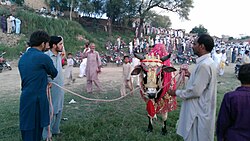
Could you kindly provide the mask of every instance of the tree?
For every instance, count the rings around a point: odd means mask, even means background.
[[[188,16],[190,11],[191,10],[189,9],[193,7],[193,0],[140,0],[140,3],[138,7],[139,19],[140,17],[139,31],[138,35],[140,35],[143,29],[143,26],[144,20],[149,11],[153,8],[157,7],[163,9],[167,11],[169,11],[177,13],[180,17],[185,19],[188,20]]]
[[[149,12],[145,18],[145,21],[151,23],[152,26],[156,27],[169,28],[171,25],[172,24],[170,18],[167,16],[160,15],[156,13],[153,11],[149,11]]]
[[[198,35],[199,37],[199,35],[204,33],[208,33],[206,28],[202,25],[197,26],[199,27],[195,26],[190,32],[191,33],[197,33]]]

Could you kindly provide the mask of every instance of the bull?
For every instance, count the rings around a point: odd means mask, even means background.
[[[169,64],[170,63],[169,59],[171,55],[163,56],[160,59],[160,56],[156,54],[152,53],[148,55],[145,56],[141,55],[135,53],[134,56],[141,60],[141,64],[135,67],[133,71],[132,70],[131,75],[139,75],[140,77],[140,92],[142,97],[147,104],[146,107],[148,114],[149,122],[147,130],[147,132],[152,132],[153,130],[153,119],[156,118],[156,114],[162,114],[163,124],[161,134],[162,132],[162,136],[167,134],[167,130],[166,123],[168,112],[172,111],[172,110],[176,109],[176,98],[171,96],[167,93],[168,89],[175,86],[175,82],[173,78],[173,72],[177,70],[171,66],[165,65],[167,60]]]

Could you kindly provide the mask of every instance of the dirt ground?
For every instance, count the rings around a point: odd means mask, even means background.
[[[10,72],[9,70],[5,70],[1,73],[0,74],[0,81],[1,79],[0,88],[0,97],[12,95],[19,95],[21,90],[21,82],[17,66],[17,62],[11,62],[12,68],[13,68]],[[123,67],[118,67],[114,65],[109,65],[109,66],[102,68],[102,71],[99,77],[104,89],[105,90],[109,91],[109,90],[118,86],[121,84],[122,68]],[[73,77],[77,79],[76,80],[73,84],[65,86],[65,87],[70,89],[74,88],[81,89],[85,90],[86,82],[86,77],[82,78],[78,78],[79,72],[79,68],[75,67],[73,70]],[[225,72],[225,73],[229,72],[232,73],[234,69],[234,64],[230,64],[232,65],[226,67]],[[191,71],[194,65],[190,65],[190,69]]]
[[[9,96],[11,91],[12,92],[11,95],[18,95],[21,93],[17,93],[15,92],[20,92],[21,88],[21,81],[19,73],[16,62],[11,62],[12,69],[11,71],[7,70],[5,70],[1,73],[0,74],[0,81],[1,79],[0,88],[0,97],[7,95],[8,94]],[[113,87],[117,86],[121,83],[122,67],[112,66],[109,66],[102,68],[102,71],[99,77],[100,80],[102,84],[106,84],[103,86],[105,90],[108,87],[113,86]],[[75,83],[66,86],[66,88],[77,87],[84,87],[85,90],[86,82],[86,77],[82,78],[78,78],[79,72],[79,68],[75,67],[73,70],[73,76],[76,80]]]

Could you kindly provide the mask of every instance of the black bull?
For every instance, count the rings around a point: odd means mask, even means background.
[[[154,56],[153,54],[150,56],[146,55],[146,57],[138,54],[133,54],[141,61],[141,65],[136,66],[132,72],[131,71],[131,75],[140,75],[141,81],[141,92],[143,96],[143,98],[150,102],[154,103],[159,100],[160,97],[162,97],[162,91],[165,86],[163,86],[164,72],[170,73],[176,71],[176,69],[172,67],[164,65],[163,66],[163,62],[169,59],[171,55],[171,54],[168,55],[161,58],[158,57],[160,56]],[[168,112],[166,112],[162,114],[164,123],[163,121],[162,133],[164,136],[167,132],[166,125],[167,116]],[[149,114],[149,123],[147,131],[152,132],[153,130],[152,121],[154,117],[153,116]]]

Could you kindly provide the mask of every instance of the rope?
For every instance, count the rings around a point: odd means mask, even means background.
[[[145,93],[142,88],[141,86],[135,89],[128,93],[126,93],[126,95],[113,99],[101,99],[89,98],[76,93],[72,91],[61,86],[54,82],[50,82],[52,83],[65,91],[69,92],[70,93],[83,99],[91,101],[104,102],[112,102],[117,101],[124,98],[125,97],[129,95],[129,93],[131,93],[137,90],[137,89],[141,89],[144,94],[145,94]],[[176,74],[171,80],[171,81],[167,83],[163,86],[162,85],[161,89],[165,87],[170,83],[174,80],[173,79],[179,75],[180,75],[177,81],[178,82],[182,82],[186,80],[182,78],[185,77],[183,72],[179,73],[181,74]],[[158,90],[157,93],[159,92]],[[177,86],[178,88],[178,85]]]
[[[83,99],[91,101],[104,102],[112,102],[117,101],[124,98],[125,97],[129,95],[129,93],[131,93],[138,89],[139,89],[139,87],[130,92],[123,96],[113,99],[108,99],[110,100],[106,99],[99,99],[89,98],[76,93],[72,91],[61,86],[54,82],[50,82],[62,89],[70,93]]]
[[[50,86],[49,85],[51,84],[48,84],[47,89],[47,96],[49,101],[50,111],[50,122],[51,124],[54,112],[52,101],[52,99],[50,90]],[[46,140],[47,141],[51,141],[51,136],[52,138],[50,130],[50,123],[48,126],[48,136]]]

